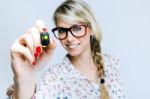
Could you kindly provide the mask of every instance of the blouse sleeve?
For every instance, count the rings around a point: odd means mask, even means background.
[[[105,55],[106,58],[105,59],[106,66],[104,67],[106,67],[105,70],[106,70],[105,72],[106,80],[106,84],[108,88],[110,95],[111,98],[109,99],[125,99],[124,90],[120,75],[120,66],[118,58],[110,56],[111,55]]]

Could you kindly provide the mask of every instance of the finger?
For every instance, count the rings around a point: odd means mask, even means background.
[[[45,53],[50,54],[48,53],[56,47],[56,43],[54,39],[50,38],[50,44],[44,49]]]
[[[45,24],[42,20],[37,20],[35,25],[39,30],[40,33],[44,31],[43,30],[49,31],[48,30]]]
[[[34,45],[34,54],[40,54],[42,51],[40,39],[40,35],[39,31],[36,27],[32,27],[30,30],[30,33],[32,36],[33,41]]]
[[[16,40],[14,44],[13,44],[11,48],[11,52],[12,58],[16,59],[15,58],[19,55],[23,55],[32,65],[35,60],[34,59],[34,58],[31,53],[28,47],[23,46],[25,45],[20,44],[20,41],[18,40]]]
[[[33,46],[34,48],[33,38],[32,40],[32,35],[30,33],[26,33],[20,38],[20,42],[21,44],[25,43],[28,48],[29,48],[31,53],[33,53],[34,49]]]
[[[39,30],[41,34],[43,31],[45,32],[48,32],[48,30],[45,24],[42,20],[37,20],[35,25]],[[44,50],[46,51],[50,49],[51,48],[55,48],[56,44],[55,40],[53,39],[49,36],[50,42],[46,49]]]

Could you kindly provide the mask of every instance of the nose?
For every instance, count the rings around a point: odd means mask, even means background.
[[[70,31],[68,31],[68,34],[66,38],[69,42],[72,42],[73,41],[75,37],[72,35]]]

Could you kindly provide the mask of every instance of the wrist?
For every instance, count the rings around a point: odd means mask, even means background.
[[[35,79],[23,78],[19,79],[14,77],[14,93],[15,97],[18,97],[15,99],[30,99],[33,95],[35,91]]]

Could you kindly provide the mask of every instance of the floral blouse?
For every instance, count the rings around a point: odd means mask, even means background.
[[[46,72],[42,75],[42,79],[38,85],[37,83],[37,87],[36,92],[32,98],[33,99],[100,99],[100,89],[99,85],[89,80],[74,67],[69,60],[67,56],[61,61],[61,62],[52,67],[48,68]],[[104,56],[105,70],[105,83],[108,88],[109,93],[110,95],[110,99],[125,99],[122,83],[120,80],[119,67],[118,63],[118,59],[109,55],[105,54]]]

